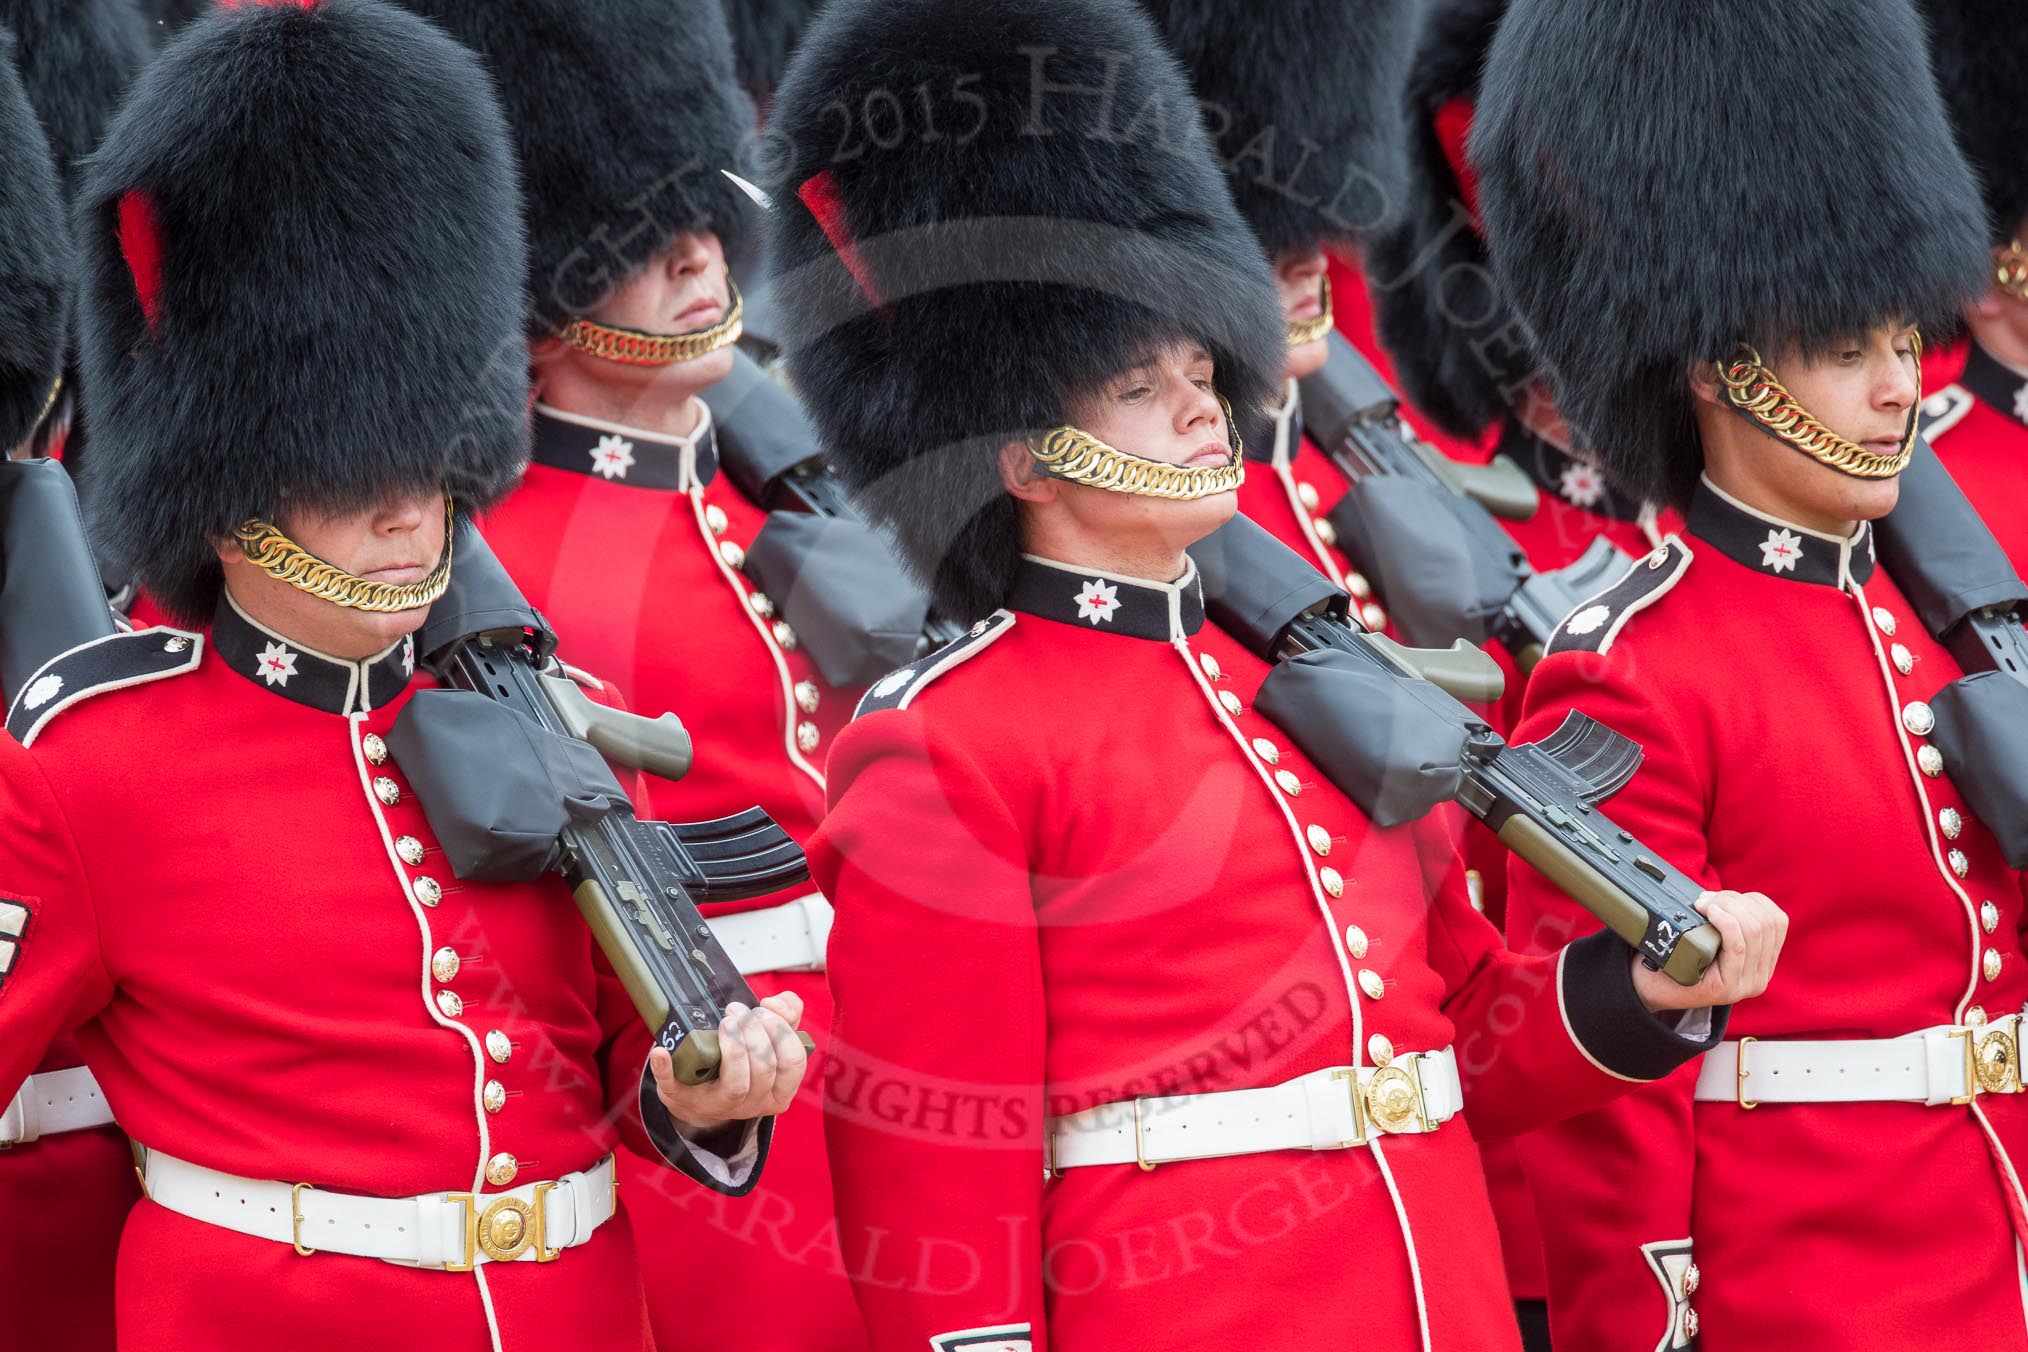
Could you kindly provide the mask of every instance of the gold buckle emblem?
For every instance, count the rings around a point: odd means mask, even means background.
[[[468,1193],[450,1194],[446,1199],[464,1206],[464,1255],[461,1263],[445,1263],[445,1271],[472,1271],[480,1252],[493,1262],[513,1262],[533,1246],[538,1263],[554,1261],[561,1251],[544,1248],[546,1236],[546,1195],[556,1185],[546,1182],[535,1186],[532,1203],[510,1196],[493,1197],[482,1212],[477,1207],[479,1199]]]
[[[1988,1032],[1977,1041],[1975,1065],[1978,1088],[1983,1092],[1995,1094],[2019,1092],[2021,1084],[2018,1038],[2009,1028],[2000,1027]]]
[[[1375,1071],[1363,1090],[1368,1119],[1388,1134],[1428,1131],[1428,1127],[1419,1078],[1419,1069],[1412,1058],[1403,1058]],[[1411,1070],[1402,1069],[1404,1060],[1409,1063]]]
[[[1758,1040],[1750,1035],[1739,1039],[1736,1051],[1735,1096],[1738,1107],[1743,1111],[1756,1109],[1759,1105],[1757,1100],[1746,1097],[1746,1083],[1750,1074],[1748,1066],[1747,1048]]]

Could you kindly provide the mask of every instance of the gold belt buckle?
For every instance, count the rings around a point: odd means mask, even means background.
[[[1385,1066],[1377,1067],[1363,1089],[1367,1118],[1387,1134],[1424,1133],[1431,1130],[1420,1079],[1420,1060],[1417,1054],[1398,1057]]]
[[[468,1193],[449,1194],[447,1199],[464,1207],[464,1253],[462,1263],[445,1263],[445,1271],[471,1272],[481,1251],[490,1261],[507,1262],[516,1260],[532,1246],[538,1262],[553,1262],[561,1251],[546,1248],[546,1197],[555,1183],[536,1184],[532,1201],[526,1202],[511,1196],[492,1197],[482,1213],[478,1208],[479,1199]]]
[[[1736,1103],[1741,1110],[1753,1110],[1759,1106],[1758,1101],[1746,1097],[1746,1085],[1749,1075],[1747,1048],[1758,1040],[1750,1035],[1738,1039],[1736,1048],[1735,1093]]]
[[[1993,1094],[2020,1092],[2022,1088],[2018,1028],[2018,1019],[2007,1019],[1990,1026],[1973,1048],[1973,1029],[1965,1029],[1969,1063],[1968,1088],[1975,1083],[1978,1091]]]

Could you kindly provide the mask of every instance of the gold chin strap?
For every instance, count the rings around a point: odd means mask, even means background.
[[[1236,490],[1244,480],[1243,449],[1229,402],[1219,396],[1231,434],[1231,455],[1226,465],[1195,467],[1178,466],[1137,456],[1115,449],[1077,428],[1065,425],[1047,434],[1039,444],[1030,442],[1030,452],[1049,476],[1109,491],[1177,501],[1190,501]]]
[[[442,555],[433,570],[419,582],[400,585],[370,581],[345,571],[305,551],[272,523],[251,517],[234,534],[247,559],[270,576],[308,594],[343,607],[374,613],[392,613],[430,606],[444,594],[450,580],[454,518],[452,500],[445,497],[445,540]]]
[[[1333,295],[1330,281],[1327,274],[1322,281],[1322,310],[1318,316],[1309,320],[1292,322],[1287,325],[1287,343],[1290,348],[1303,346],[1321,339],[1331,331],[1334,321]]]
[[[1884,456],[1840,437],[1815,419],[1782,385],[1751,345],[1743,343],[1730,360],[1716,363],[1717,374],[1733,407],[1756,422],[1763,430],[1793,448],[1842,473],[1865,480],[1897,477],[1910,462],[1917,434],[1921,399],[1920,373],[1921,341],[1918,334],[1914,343],[1917,362],[1917,395],[1899,453]]]
[[[725,317],[709,328],[683,335],[659,335],[602,325],[581,317],[572,321],[560,334],[562,341],[572,348],[606,360],[633,366],[665,366],[691,362],[736,342],[743,334],[743,296],[728,276],[730,307]]]
[[[2028,301],[2028,251],[2020,237],[2016,237],[1997,253],[1994,262],[1995,284],[1999,290],[2019,300]]]

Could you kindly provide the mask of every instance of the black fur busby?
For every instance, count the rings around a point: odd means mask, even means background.
[[[1414,406],[1455,436],[1472,437],[1504,415],[1533,372],[1533,357],[1515,329],[1514,316],[1494,281],[1480,225],[1454,158],[1462,151],[1445,119],[1467,112],[1477,98],[1485,57],[1508,0],[1437,0],[1428,11],[1409,79],[1405,102],[1406,167],[1402,211],[1371,240],[1364,262],[1378,336],[1389,353],[1402,388]]]
[[[404,0],[483,56],[496,77],[521,161],[529,235],[530,332],[554,334],[684,231],[715,231],[734,261],[742,251],[744,199],[721,170],[740,170],[742,143],[755,132],[755,112],[735,77],[730,39],[718,0]]]
[[[15,39],[0,27],[0,456],[28,440],[59,374],[65,351],[65,328],[70,269],[67,225],[50,148],[39,120],[25,94],[15,63]]]
[[[147,22],[132,0],[0,0],[0,24],[16,34],[21,77],[30,101],[40,117],[67,192],[74,189],[82,160],[95,148],[122,94],[153,51]]]
[[[1284,343],[1280,309],[1260,246],[1236,211],[1183,74],[1134,0],[1003,0],[985,7],[940,0],[831,0],[805,39],[777,96],[770,129],[783,160],[769,232],[789,365],[833,460],[874,516],[893,530],[946,613],[976,619],[1002,603],[1019,560],[1018,518],[996,468],[1000,447],[1070,421],[1069,408],[1166,341],[1197,340],[1214,356],[1220,389],[1240,411],[1260,409],[1279,382]],[[841,140],[840,104],[858,114]]]
[[[722,0],[735,52],[738,75],[745,88],[758,96],[773,90],[780,82],[802,31],[824,0]]]
[[[1403,180],[1399,99],[1412,52],[1418,0],[1143,0],[1192,78],[1215,150],[1229,172],[1236,202],[1272,259],[1290,248],[1328,241],[1350,243],[1383,224],[1397,208]]]
[[[1692,363],[1721,359],[1745,339],[1768,351],[1791,341],[1813,350],[1841,335],[1899,319],[1945,324],[1982,284],[1986,232],[1974,181],[1956,146],[1928,69],[1923,28],[1908,0],[1790,0],[1778,6],[1655,3],[1651,0],[1514,0],[1492,43],[1470,147],[1497,277],[1530,329],[1563,413],[1624,489],[1651,501],[1686,502],[1701,467],[1687,381]]]
[[[84,271],[79,340],[96,442],[86,473],[95,532],[171,615],[191,623],[208,617],[220,576],[212,546],[248,518],[292,507],[355,510],[393,491],[441,485],[465,511],[483,507],[508,486],[525,458],[527,382],[520,285],[524,261],[508,132],[478,59],[421,20],[381,0],[238,0],[199,19],[146,68],[87,167],[74,224]]]
[[[2028,218],[2028,52],[2020,41],[2021,7],[2007,0],[1928,0],[1927,7],[1932,36],[1932,59],[1938,85],[1953,118],[1960,145],[1981,178],[1992,243],[2002,245],[2021,233]]]

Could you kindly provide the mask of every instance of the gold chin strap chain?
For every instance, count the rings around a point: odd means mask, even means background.
[[[1115,492],[1179,501],[1190,501],[1236,490],[1244,479],[1243,449],[1229,403],[1219,396],[1231,434],[1231,456],[1225,466],[1185,467],[1152,460],[1119,451],[1073,426],[1059,427],[1045,436],[1039,445],[1031,441],[1030,452],[1051,477]]]
[[[560,338],[570,347],[602,359],[633,366],[665,366],[691,362],[736,342],[743,334],[743,296],[728,276],[730,308],[724,317],[709,328],[683,335],[659,335],[602,325],[585,318],[574,319],[562,332]]]
[[[1909,413],[1908,424],[1899,453],[1882,455],[1842,438],[1819,422],[1786,390],[1751,345],[1743,343],[1730,360],[1716,363],[1717,373],[1730,403],[1783,443],[1842,473],[1867,480],[1899,476],[1911,459],[1918,429],[1921,343],[1919,334],[1914,345],[1917,362],[1917,398]]]
[[[351,609],[375,613],[392,613],[430,606],[444,594],[450,580],[454,518],[452,500],[445,497],[445,540],[442,555],[428,576],[418,582],[400,585],[370,581],[345,571],[305,551],[273,524],[253,517],[240,526],[235,537],[248,560],[270,576],[315,597]]]
[[[1994,261],[1995,284],[1999,290],[2019,300],[2028,301],[2028,249],[2017,236],[2004,248],[1997,251]]]
[[[1322,279],[1322,310],[1318,316],[1309,320],[1292,322],[1287,325],[1287,343],[1290,348],[1303,346],[1320,340],[1331,331],[1334,321],[1333,293],[1328,275]]]

